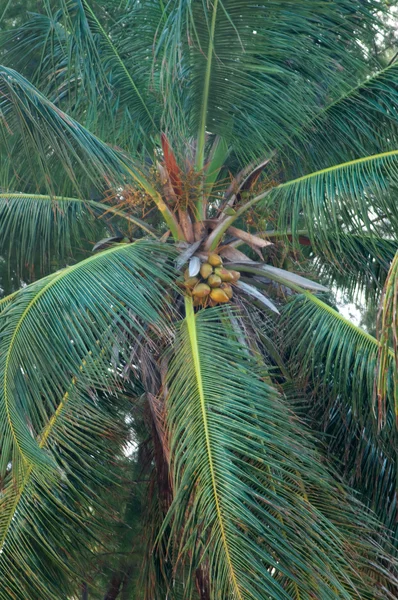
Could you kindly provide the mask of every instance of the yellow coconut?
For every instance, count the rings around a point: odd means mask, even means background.
[[[201,265],[200,272],[200,273],[203,278],[203,279],[207,279],[213,272],[213,267],[208,263],[204,263]]]
[[[215,269],[215,274],[218,275],[223,282],[230,282],[234,281],[234,276],[231,272],[224,268],[220,267]]]
[[[223,290],[230,300],[233,296],[233,291],[231,285],[225,282],[224,282],[218,287]]]
[[[234,279],[233,278],[233,282],[235,282],[239,280],[241,276],[241,273],[237,271],[233,270],[228,271],[233,275]]]
[[[198,283],[195,287],[192,292],[193,296],[197,298],[204,298],[210,294],[210,289],[211,289],[207,284],[203,283]]]
[[[209,264],[214,267],[218,267],[222,265],[222,259],[218,254],[212,253],[210,255],[209,253],[208,262]]]
[[[212,288],[216,288],[221,286],[220,285],[222,282],[221,278],[217,275],[215,274],[213,274],[209,276],[207,280],[208,285]]]
[[[213,288],[210,293],[210,298],[214,301],[220,303],[225,303],[229,301],[229,298],[225,291],[220,288]]]
[[[197,277],[190,277],[185,280],[185,286],[189,288],[189,289],[193,289],[199,282],[199,278]]]

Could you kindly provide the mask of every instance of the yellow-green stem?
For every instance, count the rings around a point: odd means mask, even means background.
[[[214,0],[207,56],[207,62],[204,83],[200,121],[197,139],[196,158],[196,167],[198,171],[202,171],[204,164],[204,157],[208,103],[210,87],[211,72],[214,50],[214,37],[217,14],[218,0]],[[197,215],[197,219],[200,220],[204,218],[203,211],[203,190],[201,196],[197,202],[196,209]]]
[[[218,486],[216,473],[215,471],[211,437],[208,424],[208,411],[203,384],[198,343],[196,323],[196,318],[193,306],[192,298],[186,296],[185,301],[186,321],[192,353],[194,367],[196,375],[197,386],[200,399],[201,411],[203,419],[203,424],[206,442],[206,446],[213,491],[217,519],[219,524],[222,542],[224,547],[225,555],[229,570],[232,584],[235,592],[234,597],[238,600],[243,600],[243,598],[232,561],[222,508],[220,503]]]

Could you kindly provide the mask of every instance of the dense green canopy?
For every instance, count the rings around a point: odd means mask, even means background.
[[[0,9],[0,249],[6,292],[0,302],[0,600],[217,600],[392,600],[398,596],[397,480],[398,364],[397,302],[398,70],[390,26],[394,7],[378,0],[53,0],[4,2]],[[335,290],[360,298],[370,319],[379,304],[378,339],[336,310]]]

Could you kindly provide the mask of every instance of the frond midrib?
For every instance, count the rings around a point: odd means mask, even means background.
[[[94,209],[99,210],[105,214],[110,213],[116,216],[124,219],[137,225],[143,229],[149,234],[154,237],[156,237],[153,229],[143,221],[126,213],[119,208],[96,201],[71,197],[53,196],[42,194],[16,193],[0,193],[0,199],[8,199],[12,200],[23,199],[33,199],[38,201],[75,203],[91,207]]]
[[[38,444],[39,448],[41,449],[45,446],[50,435],[58,420],[65,408],[71,392],[77,381],[77,377],[73,376],[69,387],[63,396],[62,399],[54,413],[48,421],[40,435],[40,440]],[[20,487],[16,495],[8,518],[3,530],[3,533],[0,539],[0,552],[3,548],[8,534],[10,530],[10,526],[13,520],[19,504],[21,500],[26,487],[35,469],[35,465],[31,463],[27,468]],[[86,364],[86,360],[83,360],[80,366],[80,371],[82,371]]]
[[[8,423],[10,427],[11,434],[23,460],[27,465],[30,462],[21,448],[11,415],[10,404],[10,400],[8,392],[9,367],[12,354],[19,332],[27,316],[43,295],[57,283],[65,277],[75,271],[110,254],[117,253],[129,248],[132,244],[119,244],[118,246],[109,249],[92,256],[79,263],[66,268],[53,276],[50,276],[51,280],[32,298],[23,311],[17,323],[9,344],[5,360],[3,389],[5,409]]]
[[[295,179],[284,182],[271,189],[276,190],[296,184],[306,180],[321,176],[336,171],[344,169],[368,162],[372,162],[372,161],[395,156],[398,156],[398,149],[389,151],[368,156],[331,166],[305,175]],[[262,196],[257,198],[262,199]]]
[[[213,459],[213,454],[212,450],[206,411],[206,403],[202,377],[199,348],[197,336],[196,321],[195,315],[191,298],[185,297],[186,319],[195,372],[197,387],[199,395],[205,436],[208,460],[217,515],[224,548],[233,584],[239,600],[243,599],[232,562],[229,547],[223,516],[220,504],[218,488]]]

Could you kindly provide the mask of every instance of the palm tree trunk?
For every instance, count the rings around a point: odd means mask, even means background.
[[[133,568],[129,567],[126,571],[123,581],[121,593],[121,600],[130,600],[130,585],[133,573]]]
[[[89,598],[88,590],[88,586],[86,582],[83,582],[82,585],[82,594],[81,599],[84,600],[88,600]]]
[[[199,567],[196,571],[196,586],[199,594],[200,600],[210,600],[210,590],[209,581],[205,567]]]
[[[120,592],[120,591],[124,576],[122,572],[117,571],[113,573],[107,592],[104,597],[104,600],[116,600]]]

